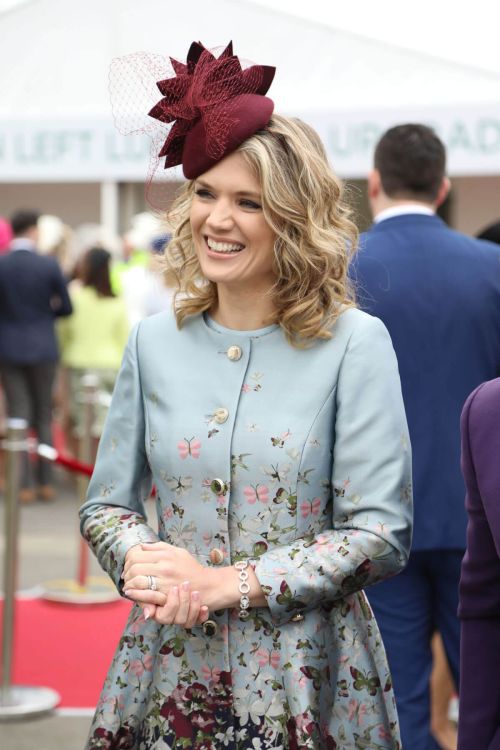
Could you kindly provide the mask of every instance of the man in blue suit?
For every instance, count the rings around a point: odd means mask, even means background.
[[[453,231],[434,213],[447,196],[450,184],[445,174],[445,148],[430,127],[409,124],[395,127],[386,132],[378,143],[368,188],[375,224],[361,237],[360,250],[353,272],[358,287],[361,307],[383,320],[391,335],[398,359],[413,451],[415,534],[408,566],[400,575],[377,586],[368,592],[386,647],[392,672],[401,725],[403,746],[409,750],[427,750],[438,747],[429,730],[429,680],[432,663],[430,643],[433,631],[440,631],[455,682],[459,684],[459,623],[457,615],[460,566],[466,543],[466,522],[463,481],[460,470],[460,412],[469,393],[480,383],[500,375],[500,247]]]
[[[72,308],[62,273],[55,258],[40,256],[36,251],[38,214],[33,211],[19,211],[12,216],[11,223],[14,238],[6,255],[0,257],[0,373],[6,397],[8,417],[13,418],[25,418],[35,430],[40,441],[51,445],[52,392],[58,357],[54,320],[56,316],[71,314]],[[43,499],[50,499],[54,493],[51,484],[51,466],[41,461],[37,468],[38,495]],[[20,499],[24,502],[32,502],[35,498],[30,462],[26,458],[23,472]]]

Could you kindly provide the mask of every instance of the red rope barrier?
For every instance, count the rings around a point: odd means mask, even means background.
[[[93,472],[94,466],[89,464],[84,463],[72,457],[63,455],[53,447],[45,444],[39,444],[37,450],[38,455],[47,460],[61,465],[73,472],[91,476]],[[156,487],[153,485],[150,497],[156,497]]]
[[[92,475],[94,467],[92,465],[84,463],[72,457],[63,455],[50,445],[40,444],[37,449],[38,455],[47,460],[61,465],[73,472],[79,473],[88,476]]]

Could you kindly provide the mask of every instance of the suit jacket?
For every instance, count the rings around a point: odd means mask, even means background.
[[[390,333],[398,360],[412,446],[415,508],[413,549],[464,549],[466,518],[463,503],[464,489],[460,469],[460,413],[468,394],[482,382],[500,375],[500,246],[473,239],[450,229],[436,216],[413,214],[390,218],[373,226],[361,239],[359,256],[353,274],[358,282],[361,307],[384,321]]]
[[[71,314],[72,308],[62,273],[56,260],[51,257],[41,256],[32,250],[17,249],[0,258],[0,363],[21,364],[31,364],[56,361],[58,357],[54,320],[56,316]]]
[[[146,621],[135,605],[110,669],[92,728],[89,747],[97,747],[98,737],[125,737],[135,749],[206,745],[215,734],[217,747],[255,748],[271,738],[273,746],[294,747],[304,744],[332,748],[341,736],[347,746],[390,748],[400,748],[394,701],[382,642],[362,588],[400,571],[408,557],[411,529],[410,449],[395,356],[386,328],[374,318],[354,309],[342,313],[331,340],[319,341],[306,350],[290,347],[278,325],[255,332],[231,331],[200,315],[190,319],[178,330],[172,313],[160,313],[141,322],[129,340],[81,518],[83,533],[121,592],[120,576],[128,549],[139,542],[163,540],[189,550],[205,566],[251,560],[270,608],[254,608],[244,623],[230,609],[212,613],[211,632]],[[143,503],[153,481],[157,489],[158,534],[145,520]]]
[[[468,398],[462,414],[462,468],[467,488],[466,507],[468,515],[467,548],[462,565],[459,613],[461,620],[461,668],[458,746],[460,750],[500,750],[500,378],[480,385]]]

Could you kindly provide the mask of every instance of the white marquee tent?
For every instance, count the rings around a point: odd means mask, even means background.
[[[116,182],[143,181],[147,166],[147,137],[121,138],[114,130],[108,95],[108,70],[111,58],[142,50],[184,58],[191,41],[196,38],[211,48],[223,45],[232,38],[236,54],[260,63],[277,65],[277,74],[270,93],[279,112],[300,115],[318,129],[326,144],[333,164],[341,175],[355,179],[367,175],[375,140],[386,127],[399,121],[418,120],[433,124],[447,144],[451,175],[500,175],[500,75],[391,46],[277,12],[245,0],[190,0],[181,3],[170,0],[90,0],[76,4],[61,0],[4,0],[4,11],[0,4],[0,183],[103,183],[103,205],[109,217],[116,209]]]

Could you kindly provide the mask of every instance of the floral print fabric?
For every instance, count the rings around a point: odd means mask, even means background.
[[[143,503],[153,480],[157,490],[158,535],[164,541],[186,548],[205,565],[211,565],[210,550],[219,549],[225,566],[248,557],[266,594],[269,608],[254,608],[248,621],[240,622],[236,611],[223,610],[210,614],[217,626],[214,634],[145,622],[138,607],[134,607],[107,677],[86,748],[137,748],[141,750],[176,748],[254,750],[276,748],[398,749],[400,744],[393,693],[383,645],[363,588],[398,572],[405,563],[410,543],[411,523],[410,450],[394,352],[382,323],[355,309],[342,314],[329,341],[321,341],[306,351],[290,347],[278,327],[247,333],[228,331],[200,317],[193,319],[179,332],[167,313],[145,320],[132,334],[117,385],[87,500],[81,511],[83,533],[118,587],[126,551],[134,544],[159,538],[145,522]],[[229,347],[239,346],[242,356],[235,361],[226,355]]]

